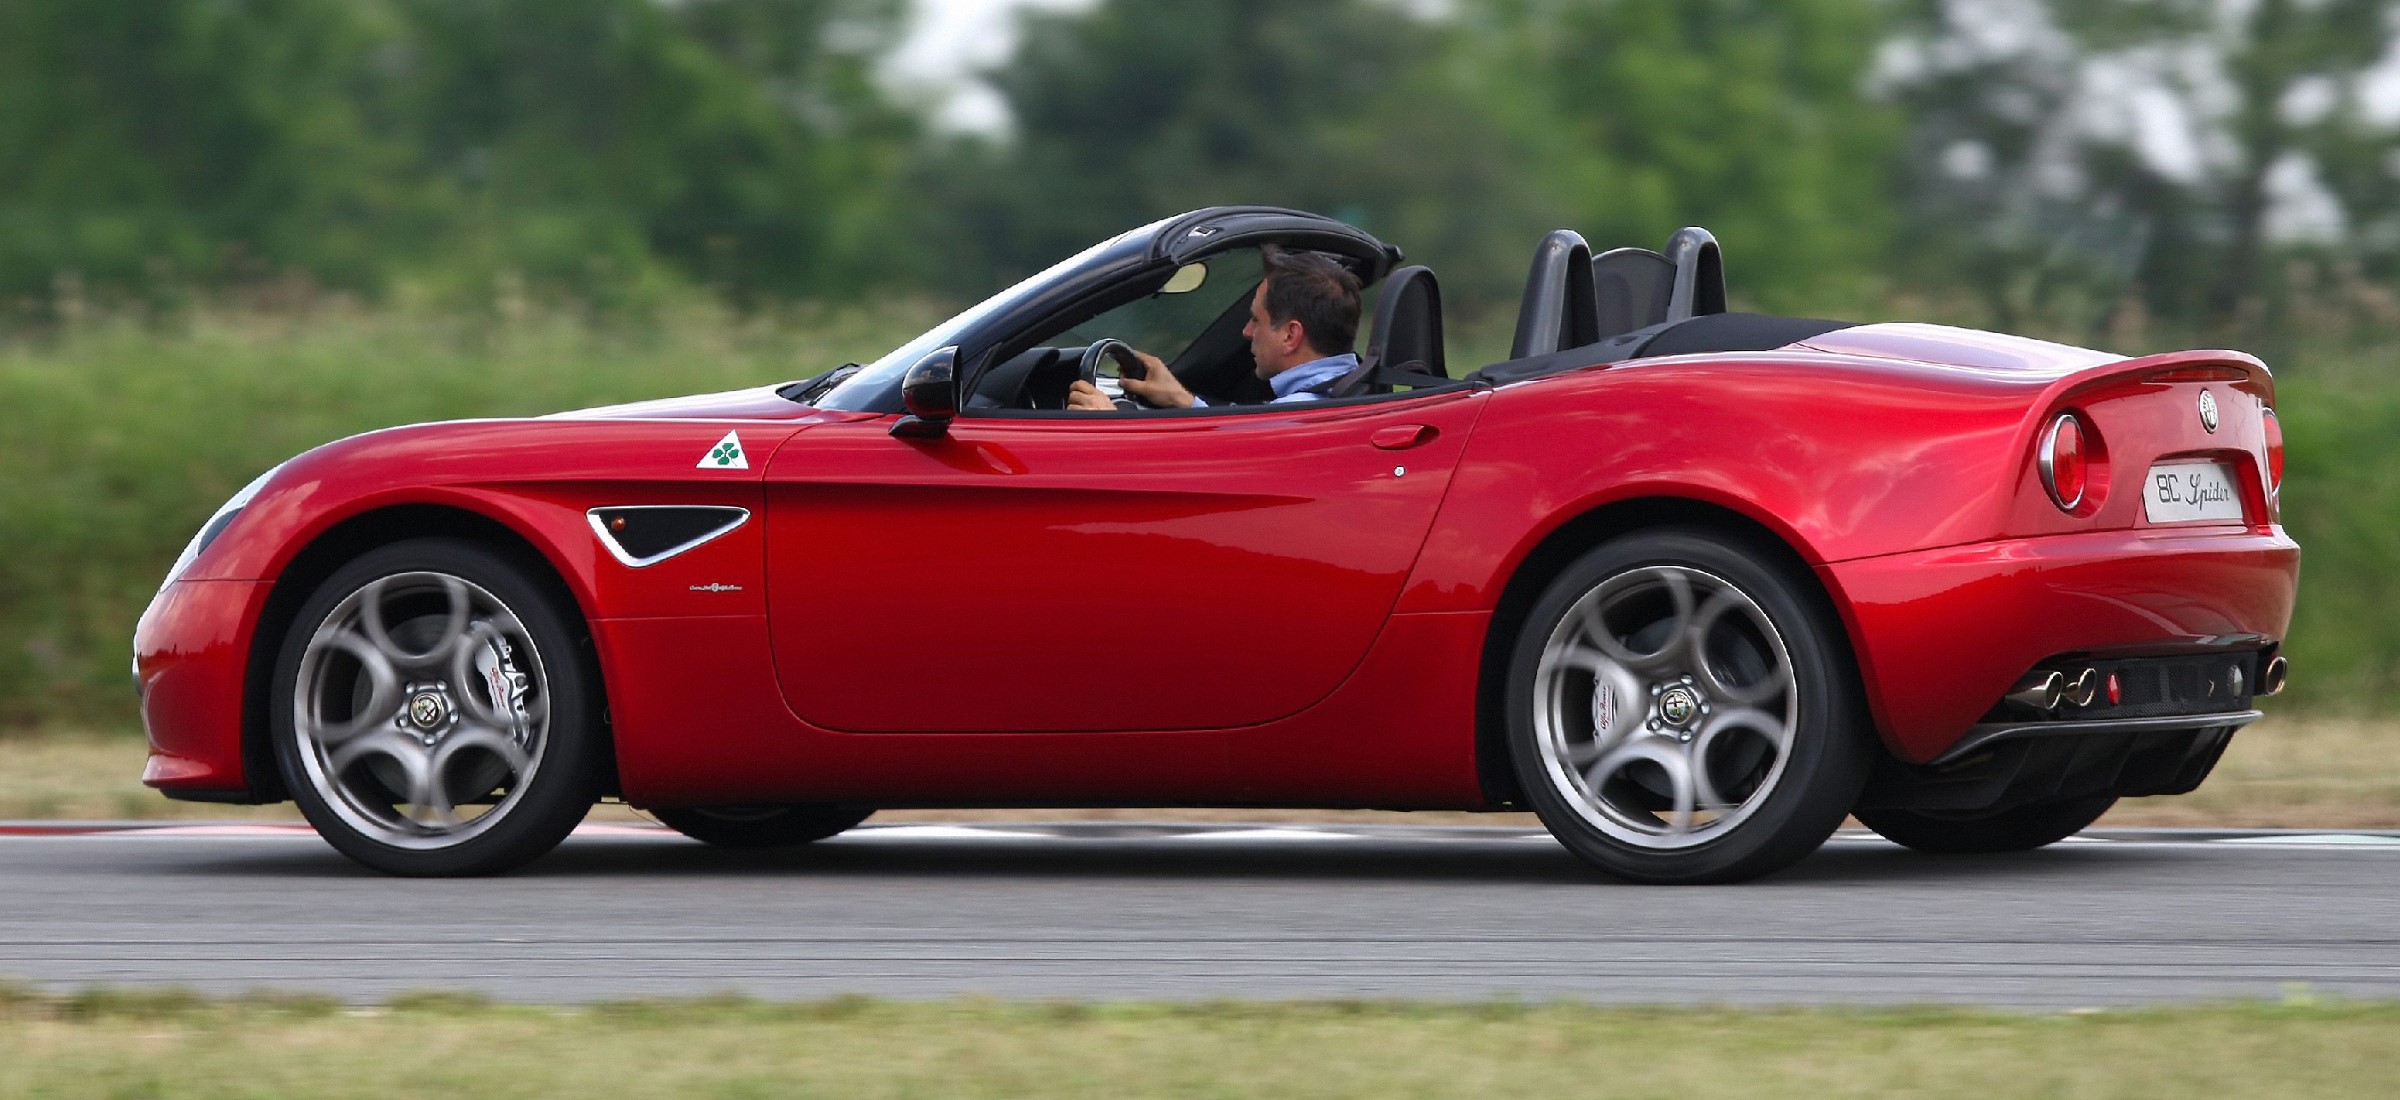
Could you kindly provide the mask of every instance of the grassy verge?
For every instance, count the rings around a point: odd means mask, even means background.
[[[262,998],[213,1003],[172,995],[19,996],[0,1015],[0,1098],[60,1095],[232,1097],[460,1096],[897,1097],[1377,1097],[1516,1095],[1604,1098],[1691,1095],[1897,1097],[2380,1097],[2400,1074],[2400,1007],[2306,1003],[2048,1015],[1949,1011],[1773,1011],[1604,1009],[1573,1005],[1217,1004],[1182,1006],[836,1001],[778,1006],[734,1000],[599,1005],[586,1009],[497,1007],[454,996],[417,996],[368,1012],[310,999]]]
[[[2198,791],[2186,796],[2126,800],[2102,825],[2351,828],[2400,828],[2400,722],[2272,717],[2239,734],[2216,772]],[[0,819],[296,818],[292,807],[238,807],[172,802],[139,784],[143,743],[121,734],[62,732],[45,735],[0,737]],[[1504,824],[1535,825],[1530,815],[1408,814],[1365,811],[1133,810],[912,811],[881,814],[875,820],[1206,820]],[[634,820],[631,811],[604,807],[599,819]]]

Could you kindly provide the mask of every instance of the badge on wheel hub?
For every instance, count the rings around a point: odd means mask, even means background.
[[[1658,707],[1660,716],[1664,721],[1679,726],[1689,722],[1698,713],[1698,700],[1696,694],[1688,687],[1679,685],[1669,689],[1660,696]]]
[[[434,729],[442,723],[447,709],[442,699],[434,692],[422,692],[411,698],[408,707],[408,715],[411,722],[422,729]]]

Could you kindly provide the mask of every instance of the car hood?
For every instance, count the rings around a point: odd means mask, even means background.
[[[780,384],[724,392],[660,399],[550,414],[553,419],[760,419],[785,420],[820,415],[823,411],[787,399],[779,395]]]

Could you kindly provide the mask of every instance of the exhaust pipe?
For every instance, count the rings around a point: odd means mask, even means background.
[[[2086,667],[2071,681],[2065,684],[2062,690],[2063,700],[2079,708],[2088,707],[2093,703],[2101,684],[2102,676],[2096,668]]]
[[[2285,688],[2289,666],[2285,658],[2279,655],[2270,659],[2261,673],[2256,696],[2267,697],[2279,694]]]
[[[2059,705],[2066,687],[2064,675],[2054,671],[2043,671],[2030,674],[2018,683],[2005,697],[2007,701],[2046,712],[2054,711]]]

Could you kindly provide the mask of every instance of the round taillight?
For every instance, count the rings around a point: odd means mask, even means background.
[[[2278,417],[2272,408],[2264,408],[2263,415],[2265,457],[2269,491],[2273,492],[2279,489],[2284,469],[2284,438]]]
[[[2055,504],[2064,511],[2073,512],[2084,500],[2087,484],[2087,465],[2084,427],[2073,413],[2057,416],[2046,432],[2039,453],[2039,467],[2045,487]]]

